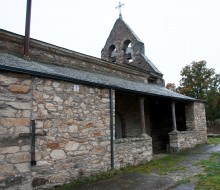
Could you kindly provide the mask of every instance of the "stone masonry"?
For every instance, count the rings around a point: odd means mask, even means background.
[[[32,85],[32,80],[30,75],[21,74],[13,73],[1,73],[0,76],[0,169],[1,173],[0,178],[0,189],[10,187],[16,186],[20,189],[31,189],[30,151],[30,141],[27,137],[26,139],[19,138],[19,133],[30,133],[30,123],[32,103],[31,97]]]
[[[185,106],[186,114],[186,119],[187,131],[183,131],[179,132],[180,131],[174,131],[170,133],[169,132],[170,144],[170,152],[174,152],[188,148],[190,148],[194,147],[199,144],[205,143],[207,139],[206,124],[206,117],[205,112],[204,103],[200,102],[195,102],[189,104]]]
[[[115,148],[115,168],[119,169],[127,166],[136,165],[150,161],[152,158],[152,138],[148,136],[147,136],[143,138],[130,138],[120,139],[116,139]]]
[[[0,168],[2,172],[0,179],[0,187],[6,188],[15,186],[19,189],[31,189],[31,182],[34,188],[43,185],[45,186],[49,183],[54,185],[58,184],[62,184],[80,176],[86,176],[110,169],[110,130],[109,125],[110,119],[109,112],[109,92],[105,89],[101,89],[80,85],[74,91],[74,84],[67,82],[63,82],[42,78],[38,78],[28,75],[13,73],[2,73],[0,76],[0,88],[1,92],[0,101],[0,150]],[[19,133],[26,133],[30,132],[30,120],[36,120],[36,132],[46,131],[46,136],[36,137],[36,156],[37,166],[30,166],[30,138],[19,137]]]

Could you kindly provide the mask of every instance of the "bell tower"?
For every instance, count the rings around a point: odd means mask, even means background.
[[[105,44],[104,47],[101,52],[101,58],[112,63],[113,64],[118,64],[129,67],[132,67],[136,69],[140,70],[149,74],[150,73],[154,79],[153,80],[161,79],[162,81],[162,74],[155,66],[147,57],[145,54],[145,49],[144,44],[128,25],[125,22],[122,18],[122,16],[119,16],[115,23]]]

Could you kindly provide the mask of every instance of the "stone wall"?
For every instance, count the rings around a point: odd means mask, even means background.
[[[205,130],[206,132],[206,119],[205,108],[204,103],[200,102],[195,102],[193,103],[189,103],[185,106],[186,120],[187,130],[191,131],[192,130]]]
[[[182,132],[176,131],[178,132],[172,131],[174,132],[169,133],[170,143],[170,148],[171,152],[173,152],[188,148],[190,148],[194,147],[199,144],[205,143],[207,140],[206,118],[204,103],[200,102],[193,102],[195,103],[191,103],[187,104],[185,108],[186,118],[187,131],[180,131]]]
[[[152,159],[152,141],[151,137],[147,136],[149,137],[139,138],[134,138],[116,139],[115,142],[115,167],[116,169],[121,168],[132,165],[135,165],[148,162],[149,161]]]
[[[173,152],[177,152],[177,151],[189,148],[192,148],[199,144],[205,143],[207,139],[207,135],[205,131],[201,132],[195,131],[182,131],[180,132],[173,132],[169,133],[170,139],[170,151]]]
[[[30,142],[29,138],[19,138],[19,133],[30,133],[30,127],[31,109],[32,105],[31,101],[32,87],[32,80],[31,76],[22,74],[10,73],[3,73],[1,70],[0,79],[0,172],[0,189],[3,188],[16,186],[20,189],[31,189],[31,185],[30,154]]]
[[[110,169],[110,128],[109,89],[101,89],[80,85],[75,85],[69,82],[52,80],[44,78],[39,78],[28,75],[13,73],[9,73],[1,71],[0,78],[0,170],[2,171],[0,177],[0,188],[28,189],[32,189],[31,185],[37,189],[41,189],[41,184],[45,187],[65,183],[71,180],[82,176],[86,176]],[[30,166],[30,138],[19,137],[19,133],[30,133],[30,120],[36,120],[36,133],[46,132],[46,136],[40,136],[36,137],[36,156],[37,166]]]

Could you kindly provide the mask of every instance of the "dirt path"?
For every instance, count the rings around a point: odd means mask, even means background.
[[[165,175],[159,175],[155,173],[152,173],[148,175],[140,173],[131,173],[127,174],[117,175],[112,178],[94,183],[77,186],[72,189],[77,190],[191,190],[195,189],[196,179],[195,175],[203,173],[203,168],[195,164],[202,160],[206,160],[210,158],[211,154],[215,152],[220,152],[220,145],[217,146],[213,145],[204,145],[196,148],[183,153],[186,158],[184,161],[178,164],[178,167],[184,167],[184,170],[178,171],[173,171]],[[182,181],[190,179],[190,183],[186,184],[186,185],[177,183],[182,180]]]

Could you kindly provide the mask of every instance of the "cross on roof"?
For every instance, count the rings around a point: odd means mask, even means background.
[[[119,9],[119,17],[122,18],[121,10],[122,6],[126,5],[123,3],[119,2],[119,5],[116,7],[114,8]]]

